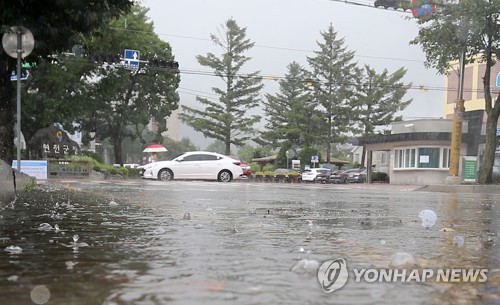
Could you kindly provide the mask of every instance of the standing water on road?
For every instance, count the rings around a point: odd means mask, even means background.
[[[498,263],[500,255],[497,240],[500,219],[499,198],[493,194],[456,194],[413,192],[390,187],[376,187],[325,185],[189,182],[124,181],[120,182],[95,182],[49,183],[4,205],[0,211],[0,304],[96,304],[111,305],[134,304],[464,304],[496,304],[500,303]],[[426,281],[388,282],[374,280],[374,272],[391,268],[426,269],[488,269],[488,281],[446,283],[431,278]],[[321,264],[330,260],[345,262],[349,272],[330,294],[323,291],[317,271]],[[357,282],[353,268],[370,270]]]

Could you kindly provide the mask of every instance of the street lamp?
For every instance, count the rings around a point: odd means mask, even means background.
[[[17,122],[16,126],[17,140],[16,147],[17,145],[17,170],[20,171],[21,167],[20,153],[21,145],[21,58],[23,58],[30,54],[34,47],[34,39],[32,33],[24,27],[20,26],[13,26],[10,33],[5,33],[2,38],[2,44],[5,51],[9,56],[17,59],[17,70],[16,74],[17,78]]]

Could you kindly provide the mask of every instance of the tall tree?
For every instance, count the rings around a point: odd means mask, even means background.
[[[69,50],[81,34],[89,34],[99,29],[113,17],[128,11],[133,4],[134,0],[96,0],[90,4],[84,0],[77,0],[69,2],[48,0],[30,1],[8,1],[2,0],[0,4],[0,22],[2,33],[9,32],[11,26],[22,25],[31,31],[35,39],[35,47],[29,58],[33,60],[45,58],[59,51]],[[0,52],[0,158],[10,163],[13,158],[13,152],[15,116],[16,109],[14,96],[15,86],[10,80],[10,72],[15,71],[16,60],[10,57],[4,52]]]
[[[161,133],[166,130],[166,119],[177,106],[179,97],[176,91],[180,80],[179,75],[174,69],[153,65],[154,61],[172,62],[174,58],[169,44],[161,40],[154,32],[154,24],[149,21],[146,15],[149,9],[138,6],[134,6],[131,13],[112,20],[108,30],[100,37],[92,37],[86,44],[92,54],[120,54],[127,48],[141,50],[141,59],[148,61],[142,68],[133,71],[122,68],[120,64],[99,64],[88,76],[86,82],[86,91],[82,94],[86,99],[88,109],[92,111],[92,115],[80,118],[78,122],[84,130],[94,131],[102,139],[108,138],[114,147],[115,163],[123,164],[122,143],[125,138],[141,137],[141,132],[139,128],[132,129],[126,127],[133,125],[138,127],[146,125],[152,120],[156,123],[156,137],[154,142],[160,143],[163,139]]]
[[[261,142],[269,145],[273,148],[280,147],[284,142],[288,142],[292,145],[303,147],[313,145],[322,133],[322,129],[324,126],[321,114],[317,109],[317,104],[310,90],[307,77],[307,73],[301,65],[296,62],[292,62],[287,67],[288,71],[284,78],[279,81],[279,93],[274,95],[270,94],[266,94],[266,98],[263,104],[267,122],[265,126],[266,130],[261,133]]]
[[[318,43],[319,50],[314,52],[316,56],[308,57],[308,61],[312,69],[312,77],[314,81],[314,94],[315,98],[323,108],[323,113],[326,123],[326,135],[325,139],[326,147],[326,159],[329,164],[332,143],[341,143],[345,141],[345,134],[349,129],[349,118],[351,114],[350,100],[354,92],[354,87],[353,85],[356,81],[356,64],[353,60],[354,56],[354,51],[349,51],[345,45],[345,39],[337,37],[337,33],[330,23],[329,29],[320,33],[324,41]]]
[[[359,127],[359,132],[364,136],[373,135],[376,127],[389,125],[392,121],[399,121],[403,118],[400,116],[395,116],[397,112],[404,110],[412,101],[412,99],[404,101],[403,98],[408,89],[402,81],[402,79],[406,73],[405,69],[401,68],[390,75],[386,69],[380,74],[366,64],[362,74],[361,82],[357,89],[358,91],[355,98],[352,103],[353,109],[355,114],[353,123]],[[363,166],[365,160],[364,145],[361,163]]]
[[[497,143],[496,131],[500,110],[500,96],[493,98],[491,90],[491,75],[492,69],[500,55],[500,0],[481,0],[477,1],[465,0],[458,1],[450,0],[444,0],[437,5],[436,12],[419,21],[420,27],[418,35],[411,43],[421,45],[426,55],[426,66],[437,68],[440,73],[445,74],[450,70],[451,62],[459,60],[461,52],[465,52],[465,63],[481,62],[485,64],[484,74],[482,75],[485,100],[485,111],[487,115],[486,130],[486,147],[483,161],[480,168],[478,179],[479,183],[492,183],[492,173]]]
[[[258,115],[249,115],[248,110],[257,107],[260,101],[259,94],[262,86],[258,71],[247,74],[240,73],[243,67],[251,58],[243,54],[255,45],[246,36],[246,28],[241,28],[234,19],[229,19],[219,30],[217,35],[211,34],[211,39],[215,45],[221,48],[223,52],[219,57],[210,52],[205,56],[199,55],[195,58],[203,66],[213,69],[215,74],[226,84],[224,88],[213,87],[212,89],[220,98],[216,101],[199,96],[196,100],[204,106],[204,111],[186,106],[182,106],[184,112],[180,114],[181,120],[206,136],[224,142],[226,154],[230,154],[230,145],[243,146],[254,132],[253,125],[261,119]]]

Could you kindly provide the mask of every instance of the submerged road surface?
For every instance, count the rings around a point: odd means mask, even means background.
[[[500,197],[493,194],[451,194],[407,191],[403,188],[350,185],[227,183],[188,181],[162,182],[140,181],[62,181],[43,184],[40,188],[9,203],[0,212],[0,304],[114,305],[185,304],[498,304],[500,300],[499,248],[498,239],[500,212]]]

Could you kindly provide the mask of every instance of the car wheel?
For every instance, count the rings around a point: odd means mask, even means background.
[[[159,171],[158,176],[158,180],[164,181],[168,181],[173,180],[173,174],[171,170],[169,169],[163,169]]]
[[[223,182],[230,182],[232,179],[232,175],[229,171],[225,170],[224,170],[220,172],[218,176],[218,181]]]

